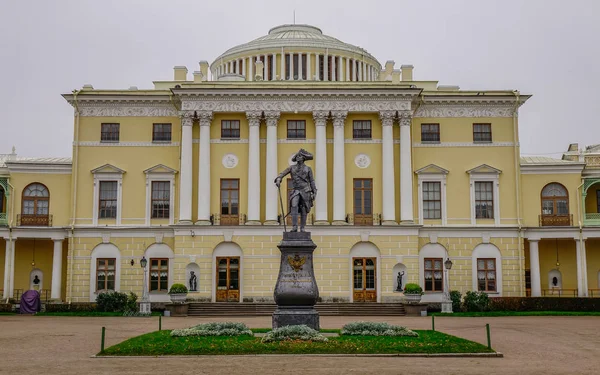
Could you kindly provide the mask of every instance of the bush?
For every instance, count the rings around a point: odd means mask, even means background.
[[[490,311],[566,311],[589,312],[600,311],[600,298],[556,297],[498,297],[490,299]]]
[[[130,292],[129,296],[125,293],[118,292],[114,291],[106,292],[98,294],[96,301],[98,311],[105,312],[118,312],[133,311],[137,310],[137,297],[134,293]]]
[[[478,312],[489,311],[490,307],[490,300],[488,295],[484,292],[479,292],[467,291],[465,295],[463,305],[464,311],[469,312]]]
[[[45,305],[45,312],[94,312],[98,310],[96,304],[90,303],[83,303],[61,304],[51,304],[49,303]]]
[[[177,283],[172,285],[169,291],[169,294],[181,294],[188,293],[188,290],[186,286],[182,284],[177,284]]]
[[[404,292],[406,294],[417,294],[422,295],[424,294],[422,288],[417,284],[413,283],[409,283],[405,285]]]
[[[12,312],[12,304],[10,304],[0,303],[0,312]]]
[[[305,325],[296,325],[292,326],[286,326],[275,329],[269,332],[263,337],[262,342],[264,343],[280,341],[293,340],[298,340],[320,342],[326,342],[329,340],[327,338],[317,331]]]
[[[252,336],[253,334],[245,324],[233,322],[214,322],[210,323],[200,324],[190,328],[173,330],[170,335],[174,337],[199,336],[233,336],[248,335]]]
[[[417,333],[402,326],[391,325],[387,323],[366,322],[360,321],[362,322],[354,322],[344,325],[341,331],[341,335],[347,335],[351,336],[355,335],[368,336],[407,336],[418,337]]]
[[[461,301],[462,295],[460,291],[458,291],[452,290],[454,291],[450,291],[450,296],[452,303],[452,308],[453,312],[458,312],[462,311]]]

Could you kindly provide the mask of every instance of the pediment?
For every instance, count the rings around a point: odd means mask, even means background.
[[[145,170],[144,171],[145,174],[159,174],[157,173],[166,174],[176,174],[177,172],[178,171],[162,164],[159,164]]]
[[[447,174],[450,172],[449,171],[441,167],[434,164],[430,164],[426,166],[415,171],[416,174]]]
[[[486,164],[483,164],[476,167],[466,171],[469,174],[498,174],[502,173],[502,171],[496,168],[490,166]]]
[[[113,165],[109,164],[105,164],[90,171],[94,174],[103,173],[112,173],[123,174],[127,171],[125,171]]]

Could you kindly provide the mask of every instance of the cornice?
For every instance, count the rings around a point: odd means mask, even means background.
[[[415,142],[413,144],[413,148],[428,148],[451,147],[513,147],[515,143],[511,142],[501,142],[485,143],[463,142],[452,142],[430,143],[421,143]]]
[[[73,146],[98,147],[177,147],[181,144],[178,142],[110,142],[88,141],[81,141],[79,142],[73,142]]]
[[[414,114],[415,118],[445,118],[468,117],[476,118],[487,117],[512,117],[515,112],[515,108],[514,104],[502,104],[502,102],[495,104],[491,104],[494,102],[482,102],[470,101],[457,103],[456,101],[452,101],[453,105],[448,102],[441,102],[434,104],[424,104],[418,107]]]

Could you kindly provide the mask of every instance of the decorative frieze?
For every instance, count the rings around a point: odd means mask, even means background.
[[[79,116],[86,117],[176,117],[178,114],[177,110],[171,105],[157,104],[145,106],[133,106],[121,105],[117,106],[113,105],[109,106],[93,106],[81,105],[79,108]]]
[[[415,112],[414,117],[429,118],[448,118],[465,117],[478,118],[487,117],[491,118],[496,117],[512,117],[515,110],[514,105],[506,106],[508,105],[441,105],[437,104],[435,105],[423,104]]]

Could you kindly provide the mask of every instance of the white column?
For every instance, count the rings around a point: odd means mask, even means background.
[[[575,238],[576,244],[577,277],[578,297],[586,297],[588,293],[587,292],[587,270],[585,265],[586,249],[585,244],[585,240],[580,241],[579,238]]]
[[[329,63],[329,56],[327,51],[326,54],[324,56],[324,74],[323,81],[329,81],[329,66],[328,61]]]
[[[277,128],[280,112],[274,111],[265,111],[265,115],[267,130],[266,159],[265,179],[265,225],[277,225],[278,207],[278,192],[274,180],[278,175]]]
[[[531,297],[541,297],[541,282],[540,275],[539,252],[539,239],[532,239],[528,239],[529,243],[529,253],[530,267],[531,289]]]
[[[248,59],[248,71],[249,81],[253,81],[254,80],[253,67],[253,59],[254,58],[250,57]]]
[[[316,111],[312,113],[315,124],[316,130],[315,176],[318,193],[317,191],[315,210],[315,225],[328,225],[328,189],[326,137],[326,125],[329,115],[329,111]]]
[[[192,176],[193,172],[192,161],[192,143],[193,111],[181,112],[182,133],[181,148],[179,198],[179,224],[192,224]]]
[[[367,67],[367,80],[370,81],[372,80],[372,74],[371,76],[372,71],[370,66],[368,64]]]
[[[246,68],[246,59],[244,59],[246,58],[242,59],[242,70],[241,74],[247,77]]]
[[[290,80],[295,80],[294,75],[294,54],[292,53],[289,54],[290,58]]]
[[[359,81],[363,81],[364,76],[363,73],[363,65],[362,61],[358,61],[358,72]]]
[[[276,79],[276,54],[272,54],[271,65],[272,75],[272,79],[270,80],[275,81]]]
[[[331,81],[336,81],[335,72],[336,74],[336,56],[331,56],[331,75],[332,77]]]
[[[281,66],[280,70],[281,80],[285,80],[286,78],[286,69],[285,58],[285,54],[282,47],[281,60]]]
[[[52,277],[51,290],[51,299],[61,300],[61,292],[62,270],[62,247],[63,239],[53,239],[54,243],[53,256]]]
[[[319,81],[320,79],[320,56],[317,52],[317,54],[315,54],[315,63],[316,61],[315,69],[316,79],[314,80]]]
[[[344,127],[347,111],[332,111],[334,131],[334,140],[333,189],[333,224],[346,224],[345,217],[346,219],[345,195],[346,191],[345,176],[345,152]]]
[[[303,54],[301,53],[299,54],[298,55],[298,61],[299,59],[298,68],[298,78],[299,80],[303,80],[302,72],[303,66],[302,58]]]
[[[210,225],[210,205],[211,201],[210,196],[211,189],[210,184],[210,127],[213,114],[209,111],[198,111],[197,114],[199,119],[200,131],[199,156],[198,165],[198,211],[196,224],[203,225]]]
[[[263,79],[264,81],[268,81],[268,61],[267,56],[265,53],[263,56]]]
[[[350,81],[350,58],[348,57],[346,57],[345,81]]]
[[[307,53],[307,64],[306,71],[307,69],[307,74],[306,76],[309,81],[313,80],[311,69],[311,53]]]
[[[11,284],[11,275],[14,275],[14,266],[11,262],[13,258],[12,253],[14,250],[14,238],[10,239],[7,237],[5,237],[5,265],[3,287],[3,299],[7,299],[12,297],[14,286]]]
[[[260,197],[260,142],[259,135],[260,123],[262,115],[262,111],[251,111],[246,113],[249,125],[248,168],[248,173],[247,220],[246,225],[260,225],[260,205],[261,201]]]
[[[410,128],[411,122],[411,111],[405,111],[399,113],[400,119],[400,177],[401,223],[412,224],[413,222],[413,204],[412,173],[413,175],[411,156],[411,132]]]
[[[382,125],[382,198],[382,219],[383,225],[396,225],[395,212],[396,208],[395,199],[394,157],[393,146],[393,123],[395,115],[395,111],[383,111],[379,113]]]
[[[366,71],[366,65],[364,61],[361,62],[362,70],[362,80],[365,81],[367,80]]]
[[[341,81],[340,82],[344,79],[342,79],[343,73],[343,67],[342,63],[343,59],[341,56],[338,56],[338,66],[337,81]]]

